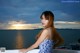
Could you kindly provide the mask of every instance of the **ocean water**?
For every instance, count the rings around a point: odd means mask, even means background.
[[[0,47],[6,47],[6,49],[15,49],[26,48],[30,46],[35,43],[36,40],[35,37],[39,32],[41,29],[35,29],[33,30],[0,30]],[[57,30],[64,39],[64,41],[65,41],[63,45],[67,45],[73,43],[77,43],[77,41],[80,37],[80,29],[57,29]]]

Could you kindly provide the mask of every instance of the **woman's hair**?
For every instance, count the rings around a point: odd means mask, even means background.
[[[45,11],[41,14],[40,18],[43,19],[42,16],[43,15],[44,15],[46,20],[50,20],[49,21],[46,27],[46,28],[51,27],[51,29],[52,27],[51,32],[53,36],[52,35],[52,40],[56,41],[57,39],[57,35],[59,35],[56,30],[54,26],[54,21],[53,23],[54,19],[54,14],[50,11]],[[38,39],[43,31],[42,29],[40,32],[36,37]]]
[[[50,20],[49,21],[47,25],[46,28],[51,27],[53,27],[54,15],[51,11],[45,11],[41,14],[40,18],[43,19],[42,16],[43,15],[44,15],[46,20]]]

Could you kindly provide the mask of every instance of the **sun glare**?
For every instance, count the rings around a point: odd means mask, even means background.
[[[24,29],[25,25],[23,24],[13,24],[11,28],[14,29]]]
[[[13,24],[8,28],[11,29],[21,30],[28,29],[34,29],[33,26],[34,25],[28,24]]]
[[[9,24],[11,25],[7,28],[10,29],[14,29],[18,30],[25,29],[32,29],[32,25],[31,24],[27,24],[23,21],[10,21]]]
[[[8,27],[7,25],[6,29],[14,30],[12,29],[20,30],[31,29],[31,30],[34,29],[41,28],[41,24],[33,24],[27,23],[24,21],[9,21],[8,23]],[[40,25],[40,26],[39,27],[39,25]]]

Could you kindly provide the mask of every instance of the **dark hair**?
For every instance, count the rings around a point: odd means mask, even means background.
[[[47,27],[53,27],[54,15],[51,11],[45,11],[41,14],[40,18],[43,19],[42,16],[43,14],[45,17],[45,19],[49,20]]]
[[[47,20],[49,20],[50,16],[54,18],[54,14],[50,11],[45,11],[41,14],[40,18],[42,19],[42,15],[44,15]],[[54,19],[53,18],[53,20],[54,20]]]
[[[45,11],[41,14],[40,18],[43,19],[42,16],[43,14],[48,21],[49,19],[49,21],[46,28],[51,27],[52,36],[52,40],[56,42],[58,40],[56,39],[61,39],[60,35],[59,34],[56,30],[54,26],[54,21],[53,23],[54,19],[54,14],[50,11]],[[36,37],[38,39],[43,31],[42,29],[40,32]]]

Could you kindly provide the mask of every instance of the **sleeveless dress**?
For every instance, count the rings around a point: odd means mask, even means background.
[[[39,52],[37,53],[53,53],[53,43],[54,45],[53,40],[47,39],[46,39],[39,45]]]

